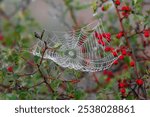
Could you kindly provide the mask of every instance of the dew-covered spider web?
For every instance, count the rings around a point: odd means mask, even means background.
[[[103,40],[104,46],[102,43],[98,43],[98,40],[94,33],[103,34],[105,34],[104,28],[101,20],[99,20],[91,23],[80,29],[66,32],[45,32],[42,40],[38,39],[37,40],[36,44],[32,47],[32,54],[41,57],[43,48],[45,48],[45,41],[48,48],[43,56],[45,59],[49,59],[53,61],[59,65],[65,68],[73,69],[83,71],[92,72],[101,71],[110,68],[113,63],[118,57],[119,56],[115,56],[111,53],[106,52],[104,51],[105,47],[109,45],[110,43],[107,39]]]

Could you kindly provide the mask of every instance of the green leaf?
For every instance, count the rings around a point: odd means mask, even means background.
[[[94,15],[96,13],[98,8],[97,5],[97,1],[92,2],[92,6],[91,4],[93,11]]]
[[[133,0],[134,2],[135,5],[137,2],[137,0]]]

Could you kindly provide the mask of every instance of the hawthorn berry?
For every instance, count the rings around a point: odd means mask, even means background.
[[[120,0],[116,0],[115,3],[116,5],[120,5],[121,1],[120,3]]]
[[[95,32],[94,35],[97,39],[102,39],[102,35],[97,32]]]
[[[108,71],[107,73],[109,77],[113,77],[114,75],[112,71]]]
[[[117,34],[116,37],[118,39],[119,39],[123,36],[123,32],[121,32]]]
[[[124,58],[124,55],[120,55],[119,58],[121,60],[125,59]]]
[[[108,75],[109,77],[113,77],[114,76],[112,71],[104,70],[103,73],[104,75]]]
[[[125,87],[125,83],[121,82],[119,82],[118,87],[120,88],[124,88]]]
[[[130,64],[131,67],[134,67],[135,66],[135,62],[133,61],[131,61]]]
[[[129,6],[123,6],[122,9],[123,13],[122,11],[122,14],[124,17],[128,17],[130,13],[131,10]]]
[[[126,49],[122,49],[121,51],[122,55],[127,55],[127,53]]]
[[[109,42],[111,41],[111,34],[109,33],[104,33],[102,34],[105,39]]]
[[[118,64],[118,60],[115,60],[114,63],[116,66]]]
[[[126,89],[125,88],[121,88],[123,89],[120,89],[120,93],[125,94],[126,93]]]
[[[104,70],[103,73],[105,75],[107,75],[107,70]]]
[[[129,12],[131,10],[129,6],[123,6],[122,8],[122,12],[123,11]]]
[[[99,39],[98,42],[98,44],[102,44],[100,45],[105,46],[105,42],[101,39]]]
[[[7,69],[8,72],[13,72],[13,67],[11,66],[10,65]]]
[[[122,12],[122,15],[127,18],[128,18],[129,14],[130,13],[124,12]]]
[[[98,34],[95,30],[94,35],[97,39],[98,38]]]
[[[149,37],[150,35],[148,30],[145,30],[144,32],[144,36],[147,37]]]
[[[111,47],[107,46],[105,48],[106,53],[107,52],[111,51]]]
[[[118,55],[116,51],[113,51],[112,53],[114,57],[117,57]]]
[[[137,79],[136,81],[137,85],[141,86],[142,84],[143,86],[143,82],[144,83],[142,79]]]

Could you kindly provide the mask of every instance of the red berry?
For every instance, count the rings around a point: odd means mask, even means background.
[[[119,58],[121,60],[125,59],[124,58],[124,55],[120,55]]]
[[[122,55],[127,55],[127,51],[124,49],[121,50]]]
[[[123,6],[122,9],[124,11],[130,11],[131,10],[129,6]]]
[[[128,17],[130,13],[131,10],[129,6],[123,6],[122,9],[123,13],[122,11],[122,14],[124,17]]]
[[[116,66],[118,64],[118,60],[115,60],[114,63]]]
[[[102,39],[103,38],[101,34],[99,34],[98,37],[98,39]]]
[[[107,74],[109,77],[113,77],[114,76],[112,71],[107,71]]]
[[[135,66],[135,62],[133,61],[131,61],[130,64],[131,67],[134,67]]]
[[[106,53],[107,52],[111,51],[111,47],[107,46],[105,48]]]
[[[124,88],[120,89],[120,92],[123,94],[127,93],[126,92],[126,90],[127,89]]]
[[[98,34],[95,30],[94,35],[97,39],[98,38]]]
[[[128,18],[129,14],[128,12],[122,12],[122,15],[127,18]]]
[[[119,39],[123,36],[123,32],[121,32],[117,34],[116,37],[118,39]]]
[[[11,66],[10,65],[7,69],[8,72],[13,72],[13,67]]]
[[[98,35],[98,34],[95,30],[94,34],[96,38]]]
[[[102,34],[105,39],[109,42],[111,41],[111,34],[109,33],[104,33]]]
[[[137,79],[136,81],[137,85],[141,86],[142,84],[143,86],[143,82],[144,83],[142,79]]]
[[[147,37],[149,37],[150,35],[148,30],[145,30],[144,32],[144,36]]]
[[[113,51],[112,53],[114,57],[117,57],[118,55],[116,51]]]
[[[105,70],[103,72],[104,75],[107,75],[107,72],[109,71]]]
[[[98,39],[102,39],[102,35],[96,32],[95,32],[94,36]]]
[[[105,42],[101,39],[99,39],[98,42],[100,44],[103,46],[105,45]]]
[[[120,0],[116,0],[115,3],[116,5],[120,5]]]
[[[125,84],[121,82],[118,84],[119,89],[120,88],[124,88],[125,86]]]
[[[114,76],[112,71],[104,70],[103,73],[104,75],[108,75],[109,77],[113,77]]]

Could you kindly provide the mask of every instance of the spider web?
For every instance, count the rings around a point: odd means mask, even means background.
[[[45,32],[44,35],[43,40],[38,40],[34,46],[32,48],[32,54],[38,56],[42,57],[42,50],[45,46],[45,42],[46,42],[49,49],[47,49],[43,57],[46,59],[50,59],[52,60],[59,65],[65,68],[73,69],[83,71],[92,72],[101,71],[110,68],[113,63],[118,57],[119,56],[115,57],[110,53],[104,51],[105,46],[109,45],[110,43],[106,40],[103,41],[107,44],[103,45],[102,45],[97,42],[97,38],[95,36],[95,32],[97,32],[101,34],[104,33],[104,28],[101,20],[97,20],[99,21],[95,21],[80,29],[66,32]]]

